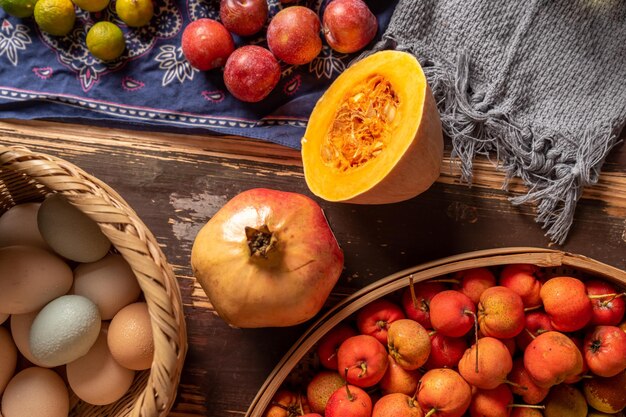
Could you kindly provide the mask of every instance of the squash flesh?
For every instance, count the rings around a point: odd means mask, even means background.
[[[416,136],[422,120],[424,101],[428,88],[425,78],[417,60],[409,54],[395,51],[382,51],[363,59],[342,73],[318,102],[312,114],[302,142],[302,151],[306,182],[313,193],[329,201],[352,201],[377,185],[394,170]],[[343,138],[344,146],[338,146],[343,141],[335,139],[335,145],[328,146],[341,130],[333,128],[338,117],[351,117],[365,111],[366,115],[371,104],[385,120],[379,121],[380,127],[373,123],[368,124],[380,133],[377,140],[371,140],[371,131],[360,136],[360,145],[345,146],[350,141]],[[367,106],[360,107],[349,102],[363,92]],[[360,148],[365,157],[351,158],[348,151]],[[371,83],[386,87],[379,90],[371,90]],[[340,158],[333,154],[338,150],[342,151]],[[350,109],[358,109],[351,115]],[[390,111],[389,104],[395,109]],[[344,116],[342,109],[347,109]],[[380,118],[378,114],[373,118]]]
[[[346,97],[340,105],[320,148],[321,158],[325,165],[332,169],[344,172],[367,163],[381,154],[391,140],[391,124],[394,120],[398,105],[398,99],[392,86],[383,76],[377,74],[371,76],[363,85],[357,88],[355,93]]]

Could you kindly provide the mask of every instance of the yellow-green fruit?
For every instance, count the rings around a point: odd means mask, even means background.
[[[89,30],[86,37],[86,43],[89,50],[95,57],[105,61],[110,61],[118,58],[123,52],[125,48],[125,41],[123,33],[121,29],[111,22],[102,21],[93,25]]]
[[[327,402],[331,395],[338,389],[345,386],[345,380],[335,371],[319,371],[311,380],[307,386],[307,399],[312,412],[320,413],[324,413]]]
[[[4,9],[7,14],[20,18],[24,18],[32,16],[34,12],[34,8],[37,0],[0,0],[0,6]]]
[[[563,383],[552,387],[545,401],[544,417],[587,417],[588,406],[582,393],[577,389],[574,386]]]
[[[147,25],[154,15],[152,0],[116,0],[116,12],[119,18],[127,25],[131,27],[139,27]]]
[[[110,0],[72,0],[74,4],[83,10],[90,12],[95,12],[103,10],[108,6]]]
[[[612,414],[618,413],[626,408],[626,369],[613,377],[603,377],[595,376],[592,378],[586,378],[583,383],[583,392],[588,404],[592,407],[601,412]]]
[[[41,30],[55,36],[65,36],[71,31],[74,25],[76,17],[74,6],[71,0],[38,0],[34,9],[34,17],[37,24]]]

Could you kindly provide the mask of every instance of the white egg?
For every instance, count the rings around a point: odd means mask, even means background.
[[[77,295],[65,295],[50,302],[41,310],[33,322],[30,331],[30,351],[35,358],[46,366],[57,366],[66,364],[86,354],[97,339],[101,326],[101,319],[97,306],[91,301],[85,297]]]

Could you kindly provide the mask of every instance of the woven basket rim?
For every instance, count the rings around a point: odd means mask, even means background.
[[[188,346],[181,294],[175,275],[152,233],[123,198],[109,186],[77,166],[61,158],[33,151],[23,146],[0,146],[0,171],[7,170],[23,176],[31,182],[31,187],[39,186],[64,196],[72,204],[97,223],[102,231],[111,241],[114,248],[121,254],[131,267],[140,285],[149,310],[154,340],[154,358],[144,390],[137,395],[131,410],[125,409],[110,411],[108,415],[126,415],[151,417],[166,416],[174,403]]]
[[[330,309],[309,326],[300,337],[284,355],[268,376],[252,401],[245,415],[247,417],[261,417],[269,404],[271,399],[291,371],[313,346],[326,332],[370,302],[407,286],[410,278],[416,283],[435,277],[467,269],[471,267],[486,267],[503,265],[513,263],[527,263],[547,268],[556,267],[570,267],[595,274],[621,286],[626,286],[626,272],[617,268],[585,256],[557,250],[534,247],[507,247],[502,248],[473,251],[451,256],[420,264],[397,272],[380,279],[350,295]]]

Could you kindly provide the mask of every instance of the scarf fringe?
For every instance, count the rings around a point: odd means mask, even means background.
[[[460,54],[455,68],[450,69],[421,57],[419,52],[404,46],[388,36],[376,44],[374,48],[361,55],[358,59],[384,49],[395,49],[413,53],[420,61],[438,106],[443,129],[452,142],[452,158],[460,164],[461,180],[472,185],[472,161],[476,155],[490,156],[496,154],[495,165],[506,173],[503,189],[508,189],[509,181],[515,177],[521,178],[528,190],[525,194],[508,198],[515,206],[530,203],[536,204],[537,214],[534,221],[541,224],[549,239],[558,244],[564,244],[573,222],[576,205],[582,194],[584,188],[597,183],[604,160],[617,141],[618,127],[609,124],[590,127],[582,132],[557,131],[541,127],[532,129],[512,121],[508,114],[497,109],[490,101],[486,91],[473,91],[470,78],[470,63],[466,54]]]

